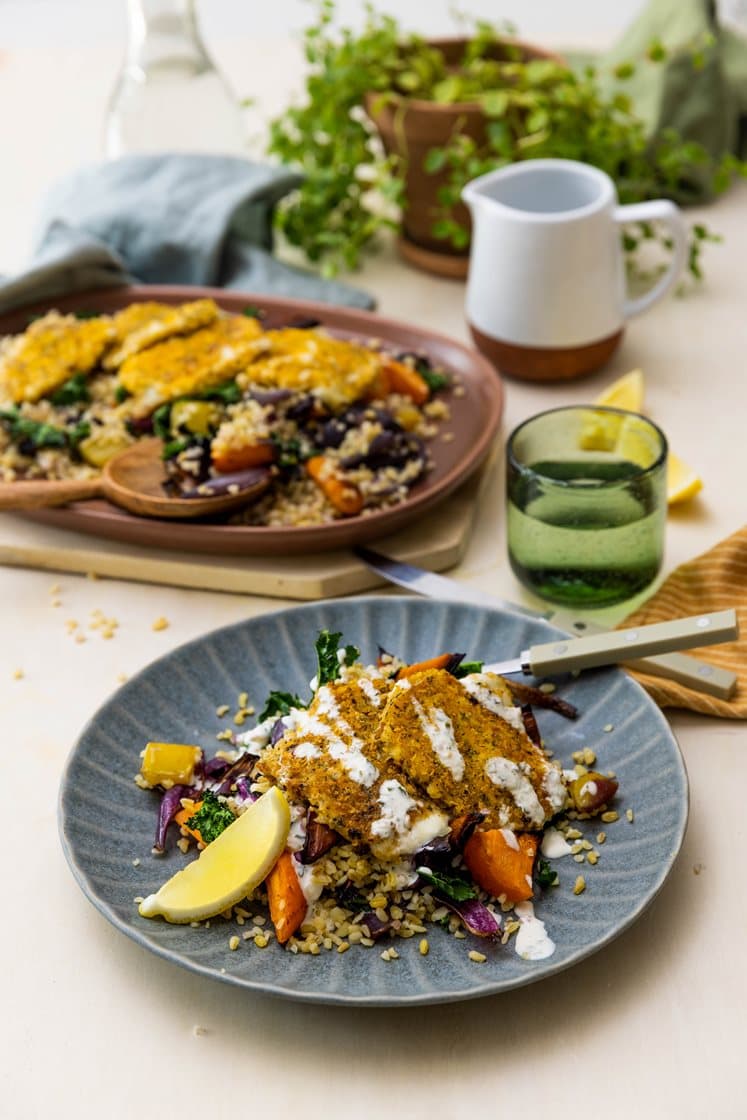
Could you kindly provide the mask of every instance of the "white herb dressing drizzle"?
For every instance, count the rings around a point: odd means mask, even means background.
[[[568,799],[568,795],[567,788],[563,780],[563,772],[555,765],[551,763],[548,768],[543,778],[542,784],[543,790],[549,800],[552,810],[556,812],[564,808]]]
[[[547,933],[544,923],[535,916],[533,904],[529,900],[515,904],[514,911],[520,923],[514,942],[515,953],[526,960],[540,960],[545,959],[553,954],[556,946]]]
[[[485,763],[485,772],[493,784],[509,793],[516,805],[527,817],[531,825],[538,827],[545,822],[545,812],[529,779],[519,764],[500,756],[494,756]]]
[[[544,857],[548,859],[555,859],[571,853],[571,847],[561,832],[557,829],[553,827],[548,827],[544,832],[541,844],[541,852]]]
[[[377,800],[382,809],[381,816],[375,820],[371,826],[371,834],[377,837],[388,837],[394,834],[402,835],[408,829],[410,812],[417,807],[415,800],[410,797],[400,782],[395,779],[388,779],[381,783]]]
[[[297,803],[290,804],[291,821],[290,828],[286,845],[288,849],[294,852],[302,850],[306,841],[307,810],[305,806]]]
[[[293,752],[294,756],[298,758],[315,758],[320,756],[321,752],[319,747],[310,742],[303,742],[294,747]]]
[[[380,785],[378,801],[382,808],[382,815],[374,821],[371,827],[371,835],[384,840],[394,835],[399,838],[398,851],[402,854],[411,854],[439,835],[444,835],[449,829],[449,821],[444,813],[434,812],[417,820],[410,826],[410,814],[418,808],[418,802],[411,797],[397,779],[387,779]]]
[[[496,680],[495,675],[482,673],[474,673],[461,678],[459,682],[462,686],[480,705],[503,719],[516,730],[526,733],[520,708],[512,705],[507,705],[498,693],[491,686]]]
[[[514,831],[508,828],[501,828],[500,830],[507,846],[508,847],[516,851],[521,849]]]
[[[372,705],[377,708],[381,706],[381,695],[378,689],[370,678],[363,676],[357,679],[358,686]]]
[[[321,739],[329,755],[334,759],[339,761],[350,778],[359,784],[370,787],[378,776],[378,770],[363,753],[363,744],[354,733],[352,729],[339,715],[339,710],[332,692],[324,685],[318,692],[317,713],[312,714],[307,711],[294,710],[291,728],[307,735]],[[319,716],[325,716],[336,724],[334,728]],[[347,742],[341,736],[348,738]]]
[[[251,729],[236,736],[236,742],[245,748],[246,753],[257,754],[267,747],[270,743],[270,738],[272,729],[280,717],[273,714]]]
[[[308,914],[308,909],[321,895],[325,885],[317,881],[314,871],[314,865],[304,865],[297,859],[293,859],[293,865],[297,875],[298,880],[307,903],[307,916]]]
[[[444,767],[448,769],[455,781],[461,781],[464,775],[465,763],[457,745],[451,720],[445,712],[438,708],[432,708],[428,713],[414,696],[412,702],[422,728],[430,742],[433,750],[437,757]]]
[[[595,797],[598,791],[597,783],[593,779],[589,779],[582,784],[578,793],[579,798],[589,797],[591,798]]]

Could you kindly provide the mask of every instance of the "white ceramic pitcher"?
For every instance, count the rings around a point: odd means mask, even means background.
[[[687,236],[682,214],[673,202],[662,199],[619,207],[613,181],[604,172],[587,164],[568,160],[540,159],[511,164],[467,183],[461,195],[471,213],[473,228],[465,311],[475,343],[501,371],[513,376],[536,380],[575,377],[602,366],[620,343],[626,319],[649,308],[669,291],[680,276],[686,258]],[[650,290],[635,299],[627,296],[621,237],[623,223],[666,222],[673,246],[668,270]]]

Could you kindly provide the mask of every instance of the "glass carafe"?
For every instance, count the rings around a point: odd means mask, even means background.
[[[105,121],[105,154],[111,158],[134,152],[179,151],[246,154],[246,140],[240,108],[209,55],[201,39],[193,0],[127,0],[128,18],[128,39],[126,59],[110,102]]]

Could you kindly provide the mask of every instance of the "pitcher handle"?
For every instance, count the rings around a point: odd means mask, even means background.
[[[624,317],[629,318],[642,312],[666,295],[680,277],[686,260],[688,248],[688,235],[684,220],[678,207],[669,200],[659,199],[617,207],[614,212],[614,221],[619,224],[658,221],[664,222],[669,228],[673,245],[672,258],[666,272],[652,288],[639,297],[626,299],[623,309]]]

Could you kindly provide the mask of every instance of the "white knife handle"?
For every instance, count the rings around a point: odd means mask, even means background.
[[[624,662],[625,667],[635,669],[650,675],[669,679],[705,694],[728,700],[734,695],[738,681],[736,673],[718,667],[709,662],[700,660],[692,656],[675,652],[648,658]],[[551,615],[553,624],[575,636],[606,632],[606,628],[565,610],[558,610]]]
[[[568,672],[633,660],[642,657],[733,640],[738,636],[738,624],[735,610],[728,610],[579,638],[565,640],[561,639],[531,647],[525,659],[533,675],[539,676]]]
[[[708,662],[699,660],[686,654],[670,653],[656,657],[624,662],[625,668],[631,668],[652,676],[666,678],[711,696],[727,700],[732,698],[737,687],[738,679],[735,673],[718,667]]]

